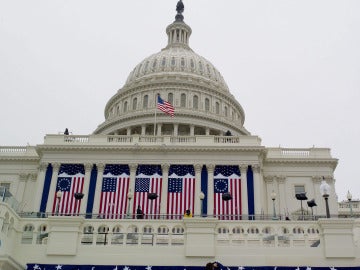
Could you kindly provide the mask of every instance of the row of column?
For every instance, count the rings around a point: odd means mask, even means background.
[[[239,166],[241,174],[241,194],[242,214],[245,215],[249,214],[248,209],[249,209],[248,204],[249,197],[248,196],[247,175],[248,165],[240,164]],[[212,164],[206,165],[208,176],[208,182],[207,199],[207,213],[209,214],[214,212],[214,171],[216,165]],[[200,215],[201,211],[201,202],[200,198],[201,188],[201,175],[203,164],[194,164],[196,184],[195,191],[194,215]],[[254,187],[255,213],[258,214],[261,210],[261,182],[259,166],[252,166],[254,179],[253,183]],[[46,206],[46,212],[51,212],[53,204],[59,170],[61,163],[52,163],[52,173],[48,199]],[[92,213],[97,213],[99,209],[101,191],[102,187],[103,175],[105,167],[103,163],[96,164],[97,170],[97,175],[94,202]],[[84,196],[80,208],[80,213],[86,213],[86,209],[88,200],[89,190],[91,171],[94,165],[86,162],[85,167],[84,185],[83,190]],[[166,213],[166,207],[168,188],[168,176],[170,164],[163,164],[161,165],[163,177],[161,193],[162,202],[160,209],[161,214]],[[39,207],[44,187],[45,174],[47,166],[48,165],[44,163],[40,165],[40,170],[38,175],[35,199],[35,207]],[[129,188],[132,193],[135,189],[135,180],[138,164],[131,163],[133,164],[129,164],[130,174],[130,186]],[[130,209],[133,209],[134,200],[130,200]]]
[[[157,125],[156,123],[156,134],[157,136],[161,136],[162,134],[162,123],[158,123]],[[177,123],[173,124],[173,136],[178,136],[179,124],[175,124]],[[193,125],[191,125],[189,126],[190,130],[189,136],[195,136],[195,126]],[[141,125],[141,134],[139,135],[145,136],[146,134],[146,125]],[[127,136],[133,135],[132,134],[132,128],[130,127],[126,129],[126,132]],[[205,130],[205,135],[210,135],[210,128],[206,127]]]

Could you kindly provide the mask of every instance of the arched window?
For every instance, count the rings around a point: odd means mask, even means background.
[[[183,93],[181,95],[181,102],[180,106],[182,107],[186,107],[186,95],[187,94]]]
[[[228,115],[228,107],[226,106],[224,108],[224,112],[226,118]]]
[[[126,100],[124,103],[123,112],[127,112],[128,107],[128,103]]]
[[[137,108],[137,98],[134,98],[133,101],[133,107],[132,105],[133,108],[131,109],[136,110]]]
[[[205,98],[205,111],[209,111],[210,109],[210,103],[208,98]]]
[[[143,107],[144,109],[148,108],[148,95],[145,95],[143,99]]]
[[[168,102],[169,102],[173,105],[174,105],[173,100],[173,93],[168,93]]]
[[[216,114],[220,114],[220,106],[219,102],[216,102],[215,107],[216,105]]]
[[[199,96],[195,95],[193,97],[193,107],[194,109],[198,109],[198,97]]]

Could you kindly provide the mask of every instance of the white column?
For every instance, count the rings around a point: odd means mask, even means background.
[[[96,164],[97,168],[97,176],[95,192],[94,199],[93,209],[92,214],[94,214],[98,215],[99,213],[100,202],[100,198],[102,187],[102,183],[104,170],[105,168],[105,164],[101,163],[97,163],[99,164]]]
[[[208,193],[207,200],[207,213],[209,217],[213,217],[214,213],[214,173],[215,165],[211,164],[209,164],[208,166],[207,164],[208,178]]]
[[[51,213],[54,199],[56,188],[57,181],[60,164],[58,163],[52,163],[53,170],[50,187],[46,208],[46,211],[47,213]]]
[[[25,184],[25,187],[23,196],[22,203],[23,203],[20,210],[26,212],[31,212],[38,211],[38,209],[34,210],[33,202],[35,198],[33,197],[36,192],[35,186],[36,184],[37,177],[37,173],[35,172],[28,174],[28,179]]]
[[[24,203],[24,192],[26,188],[26,184],[28,180],[29,174],[27,173],[20,173],[19,176],[19,182],[16,193],[16,198],[19,202]]]
[[[146,125],[141,125],[141,134],[142,136],[146,135]]]
[[[194,136],[194,127],[195,129],[194,125],[190,125],[190,136]]]
[[[90,180],[91,170],[93,165],[89,163],[85,163],[87,164],[84,164],[85,170],[84,184],[83,191],[84,196],[82,200],[80,200],[80,214],[87,214],[86,211],[88,200]]]
[[[314,215],[316,215],[319,213],[324,213],[322,212],[317,210],[320,209],[325,209],[325,205],[324,200],[321,195],[320,192],[320,186],[322,178],[319,176],[313,176],[312,178],[313,182],[314,198],[317,205],[318,206],[313,208]]]
[[[210,128],[207,127],[206,130],[206,135],[210,135]]]
[[[129,164],[130,174],[130,180],[129,187],[129,191],[134,192],[135,192],[135,182],[136,172],[138,165],[139,164],[131,163],[133,164]],[[133,213],[134,205],[134,199],[133,199],[129,201],[130,205],[130,213]]]
[[[266,207],[266,209],[264,209],[264,214],[270,216],[272,216],[273,210],[271,195],[271,193],[274,188],[274,183],[273,176],[267,176],[265,177],[266,189],[266,204],[264,204],[264,207]]]
[[[157,125],[157,136],[161,136],[162,132],[162,125],[163,124],[159,123]]]
[[[242,215],[246,216],[249,214],[248,211],[248,198],[247,179],[247,175],[248,165],[242,164],[244,165],[240,165],[241,175],[241,201],[242,207],[241,211]]]
[[[44,187],[45,178],[46,170],[49,164],[47,163],[40,163],[39,168],[38,167],[39,172],[37,176],[37,179],[35,183],[35,187],[34,192],[35,190],[34,196],[32,202],[33,204],[29,207],[32,209],[36,212],[39,211],[40,207],[41,200]],[[32,201],[29,201],[29,205],[31,202]]]
[[[200,164],[196,164],[194,165],[195,173],[195,191],[194,212],[194,216],[200,216],[201,212],[201,207],[200,203],[201,203],[200,199],[201,185],[201,173],[202,165]]]
[[[130,136],[131,134],[131,128],[127,128],[126,130],[127,132],[127,136]]]
[[[262,192],[261,191],[263,187],[263,181],[260,172],[260,165],[254,165],[253,167],[252,165],[254,180],[254,196],[255,210],[255,214],[259,214],[261,212],[262,202],[261,196]]]
[[[161,193],[160,212],[161,215],[166,215],[167,211],[167,204],[168,186],[168,176],[170,164],[163,164],[161,165],[162,171],[162,182]]]
[[[278,187],[278,207],[279,209],[277,214],[279,214],[283,216],[286,216],[287,212],[288,212],[287,207],[286,195],[285,184],[286,177],[284,176],[279,176],[277,177]]]
[[[174,134],[172,135],[177,136],[178,136],[178,127],[179,125],[178,124],[174,124]]]

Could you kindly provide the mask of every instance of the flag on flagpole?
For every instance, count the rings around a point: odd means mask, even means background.
[[[216,166],[214,173],[214,214],[221,219],[239,219],[241,215],[241,183],[239,167],[237,166]],[[224,200],[222,196],[225,193],[230,193],[232,199],[228,200]]]
[[[80,208],[81,200],[76,200],[74,194],[83,192],[84,180],[85,175],[84,166],[81,164],[62,164],[59,170],[57,182],[56,189],[54,196],[52,211],[53,215],[56,212],[61,215],[70,215],[79,214]],[[62,196],[58,199],[56,195],[58,191],[62,191]]]
[[[122,218],[126,215],[128,199],[127,201],[127,195],[129,191],[130,178],[130,174],[128,165],[121,165],[113,164],[115,165],[108,164],[105,168],[103,177],[102,188],[100,197],[100,201],[99,214],[102,218],[111,219],[115,219]]]
[[[186,210],[190,210],[192,214],[194,211],[195,184],[195,176],[194,167],[191,165],[171,165],[169,170],[168,187],[167,215],[171,218],[182,218]]]
[[[169,102],[164,100],[158,94],[157,104],[157,108],[161,111],[165,113],[171,115],[169,116],[174,117],[174,110],[175,110],[173,105]]]

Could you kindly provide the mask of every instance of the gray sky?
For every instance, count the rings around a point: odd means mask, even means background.
[[[360,128],[358,119],[360,109],[360,0],[285,0],[281,1],[257,0],[199,0],[193,1],[185,0],[185,22],[192,27],[193,33],[190,39],[190,45],[194,51],[211,61],[223,75],[231,91],[243,107],[246,114],[245,127],[254,135],[261,136],[263,145],[269,147],[327,147],[332,149],[332,155],[340,160],[335,173],[337,193],[340,201],[345,199],[347,190],[351,191],[354,198],[360,198],[358,153],[360,149]],[[125,82],[130,71],[144,58],[166,46],[167,38],[164,28],[174,20],[176,0],[131,0],[127,1],[111,0],[102,1],[86,0],[0,0],[0,119],[1,125],[0,146],[34,145],[42,143],[44,135],[62,132],[66,127],[75,134],[90,134],[103,122],[105,104]]]

